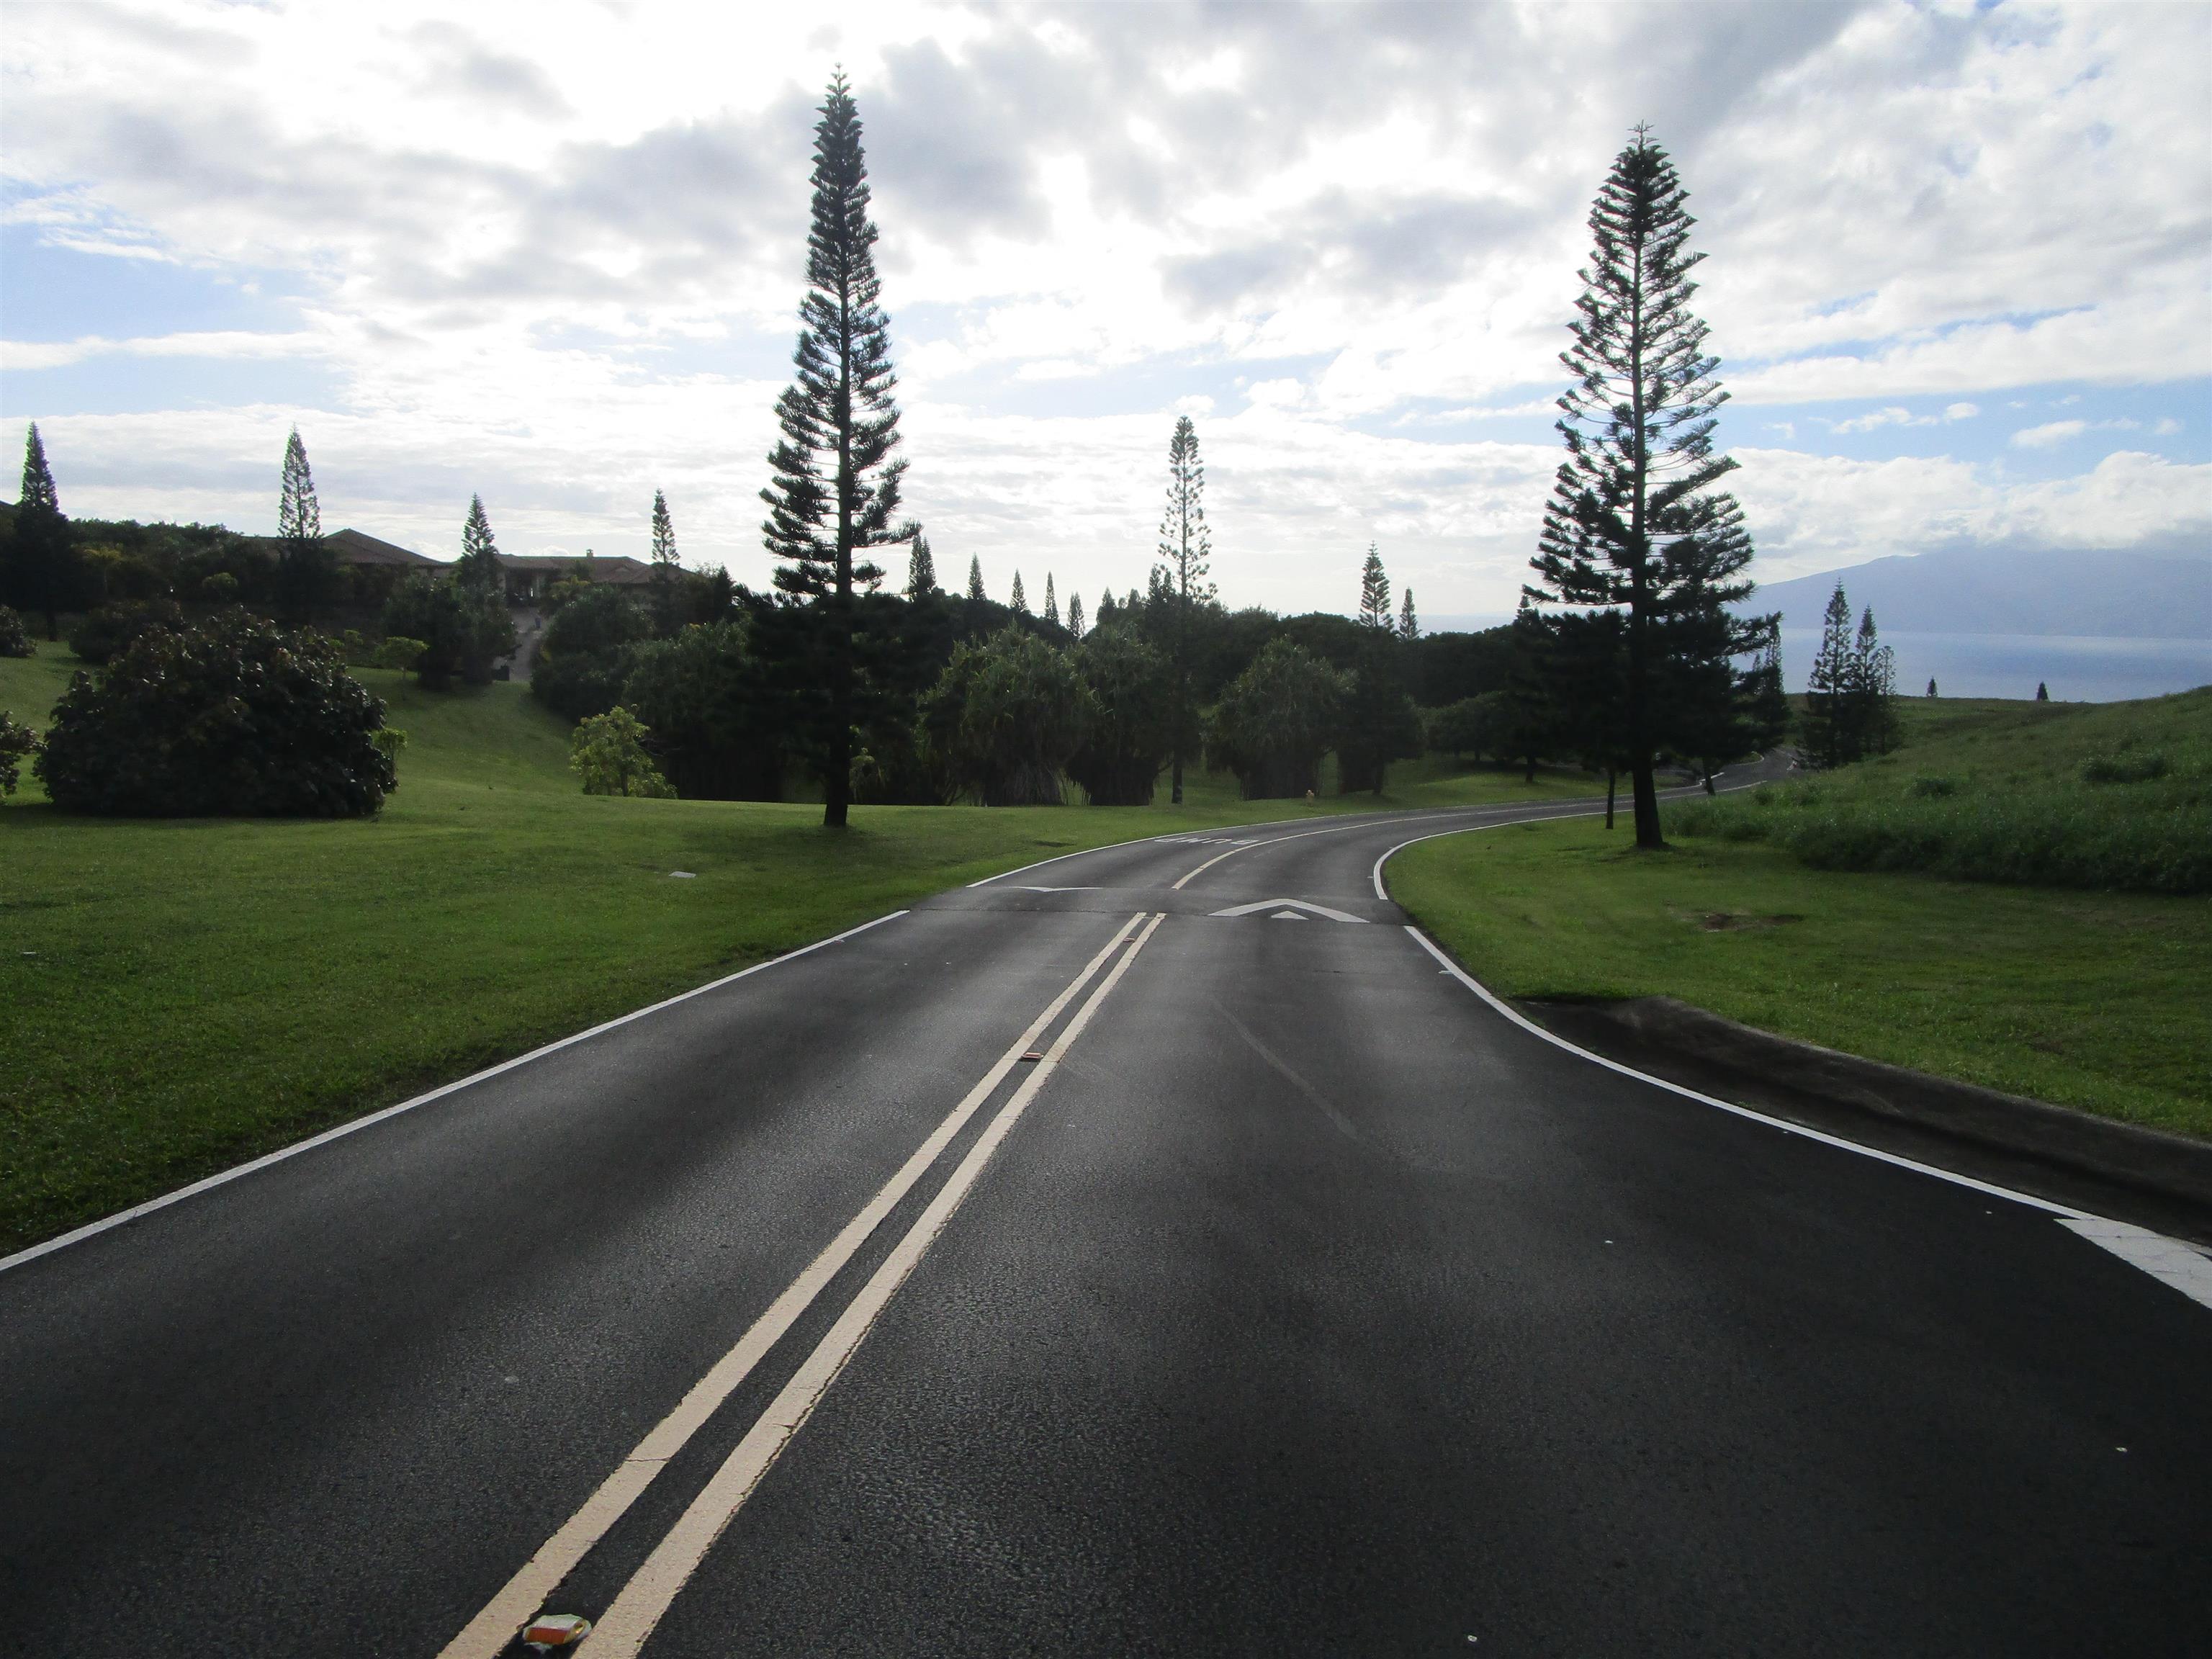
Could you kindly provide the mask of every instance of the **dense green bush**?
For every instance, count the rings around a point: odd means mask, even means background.
[[[0,798],[14,793],[19,785],[21,764],[26,757],[34,753],[40,745],[37,734],[30,728],[16,721],[5,711],[0,711]]]
[[[447,690],[456,680],[476,686],[492,683],[494,660],[515,650],[515,629],[503,602],[495,594],[471,591],[453,580],[416,575],[397,589],[386,606],[383,620],[385,635],[422,641],[422,648],[413,665],[418,683],[426,690]]]
[[[35,646],[25,629],[20,615],[9,607],[0,605],[0,658],[28,658],[35,654]]]
[[[70,636],[70,647],[76,656],[89,663],[104,665],[119,657],[137,637],[153,630],[180,635],[187,625],[183,611],[173,600],[157,599],[138,602],[125,602],[98,607],[88,613]]]
[[[1065,769],[1083,738],[1091,714],[1091,696],[1069,656],[1036,635],[1011,625],[980,644],[961,644],[925,701],[924,721],[951,791],[987,805],[1058,805],[1065,800]]]
[[[572,737],[570,766],[581,780],[585,793],[630,798],[667,799],[677,793],[655,767],[645,744],[650,733],[627,708],[618,706],[606,713],[586,718],[578,724]]]
[[[774,799],[781,797],[782,769],[775,707],[745,623],[726,623],[685,627],[674,638],[625,647],[634,664],[621,692],[621,703],[641,720],[652,734],[650,746],[676,791],[687,799]]]
[[[1350,675],[1333,668],[1285,638],[1267,644],[1242,673],[1228,685],[1214,711],[1207,738],[1209,754],[1237,775],[1247,799],[1296,797],[1318,787],[1320,762],[1336,732],[1352,688]]]
[[[68,811],[122,816],[359,816],[374,812],[396,782],[392,762],[374,740],[382,724],[383,705],[346,674],[335,647],[317,634],[286,634],[264,620],[233,610],[180,634],[156,631],[143,635],[104,671],[78,673],[59,703],[34,769],[54,803]]]
[[[568,596],[547,626],[532,673],[532,694],[564,718],[579,720],[611,710],[622,699],[624,685],[636,660],[637,647],[652,636],[652,623],[646,611],[622,589],[604,586],[588,586]]]
[[[1093,805],[1140,805],[1151,803],[1159,774],[1169,756],[1173,718],[1171,683],[1168,659],[1128,629],[1097,631],[1075,651],[1075,662],[1093,701],[1082,742],[1067,761],[1066,772],[1085,790]]]

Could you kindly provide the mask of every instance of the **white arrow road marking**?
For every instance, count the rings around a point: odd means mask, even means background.
[[[1300,922],[1306,921],[1304,917],[1294,910],[1284,909],[1273,914],[1269,919]]]
[[[1284,909],[1306,912],[1340,922],[1365,925],[1366,919],[1330,908],[1296,898],[1273,898],[1218,910],[1210,914],[1218,917],[1239,917],[1270,910],[1272,919],[1282,919]]]
[[[1070,886],[1025,885],[1020,890],[1044,893],[1077,891],[1101,890],[1096,886]]]

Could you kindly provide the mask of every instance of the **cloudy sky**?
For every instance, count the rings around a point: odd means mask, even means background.
[[[609,4],[9,4],[0,70],[5,233],[0,236],[0,416],[42,426],[66,511],[272,530],[285,430],[301,428],[331,528],[347,524],[447,557],[477,490],[507,551],[643,552],[653,489],[667,490],[685,558],[763,585],[757,495],[796,322],[814,105],[842,62],[864,118],[911,465],[908,496],[951,580],[979,555],[993,592],[1139,585],[1152,555],[1173,419],[1194,416],[1207,462],[1217,578],[1229,603],[1350,610],[1370,538],[1430,618],[1510,609],[1559,451],[1549,426],[1593,191],[1639,119],[1676,155],[1708,256],[1699,301],[1733,398],[1721,425],[1769,580],[1944,547],[2112,549],[2205,558],[2212,536],[2212,8],[2199,4],[744,7]]]

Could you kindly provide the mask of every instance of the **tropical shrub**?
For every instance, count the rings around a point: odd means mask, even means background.
[[[18,787],[21,765],[24,759],[35,752],[39,746],[38,736],[31,728],[14,720],[9,714],[0,710],[0,798],[14,793]]]
[[[359,816],[374,813],[396,782],[392,761],[374,739],[382,725],[383,705],[345,672],[335,647],[317,634],[283,632],[266,621],[232,610],[179,634],[149,631],[101,672],[78,674],[54,711],[53,724],[33,767],[56,805],[72,811],[123,816]]]
[[[382,623],[386,635],[422,641],[422,648],[412,665],[419,684],[426,690],[449,690],[456,679],[479,686],[492,682],[494,659],[514,651],[515,632],[505,605],[495,593],[469,591],[453,580],[416,575],[398,587],[386,605]]]
[[[1286,639],[1271,641],[1224,690],[1214,711],[1209,732],[1208,753],[1237,775],[1246,799],[1296,797],[1317,787],[1320,763],[1336,732],[1351,690],[1350,676],[1330,666]]]
[[[1068,775],[1085,789],[1093,805],[1141,805],[1152,802],[1158,777],[1169,755],[1174,706],[1167,659],[1130,629],[1097,631],[1074,652],[1074,661],[1091,698],[1091,715],[1081,743],[1066,763]]]
[[[636,660],[636,647],[653,635],[652,621],[645,610],[620,588],[584,585],[581,591],[569,597],[548,623],[532,673],[532,695],[566,718],[576,720],[608,711],[622,700],[624,684]]]
[[[144,601],[129,601],[100,606],[90,611],[70,635],[70,650],[82,660],[104,665],[122,654],[138,636],[152,630],[180,635],[187,626],[183,611],[173,600],[157,599]]]
[[[744,623],[684,627],[674,638],[627,647],[633,665],[621,690],[621,702],[644,722],[665,774],[684,799],[780,799],[782,768],[775,703]]]
[[[961,644],[925,701],[924,721],[951,792],[988,805],[1057,805],[1065,801],[1064,770],[1083,739],[1092,708],[1092,697],[1070,657],[1036,635],[1012,625],[978,644]]]
[[[585,793],[632,798],[672,798],[677,793],[654,765],[646,744],[650,733],[626,708],[617,706],[605,714],[589,716],[579,723],[572,737],[570,765],[581,779]]]

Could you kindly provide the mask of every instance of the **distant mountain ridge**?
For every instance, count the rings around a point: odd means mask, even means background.
[[[2165,558],[2121,553],[2007,552],[1972,550],[1887,557],[1818,574],[1759,586],[1749,607],[1762,613],[1781,609],[1785,629],[1819,629],[1829,597],[1840,580],[1856,619],[1869,605],[1884,631],[1948,634],[2086,636],[2142,639],[2212,639],[2212,557]]]

